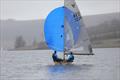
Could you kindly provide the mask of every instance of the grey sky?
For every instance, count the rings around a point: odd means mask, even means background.
[[[12,19],[23,20],[34,19],[38,19],[45,18],[50,11],[57,7],[61,6],[65,5],[64,4],[63,0],[18,0],[20,1],[16,0],[1,0],[0,6],[1,4],[0,11],[0,19]],[[107,13],[120,12],[120,1],[118,0],[105,0],[107,1],[103,0],[76,0],[78,6],[80,10],[82,15],[84,16],[85,15],[89,15],[102,14]]]

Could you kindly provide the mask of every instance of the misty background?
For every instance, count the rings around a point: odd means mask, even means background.
[[[46,49],[47,47],[44,41],[44,22],[46,17],[50,11],[57,7],[65,5],[64,4],[64,2],[60,0],[39,0],[41,1],[35,0],[24,0],[19,1],[15,0],[1,0],[0,15],[0,27],[1,39],[0,37],[1,42],[0,44],[2,49]],[[76,0],[78,6],[83,17],[85,25],[87,28],[90,38],[93,47],[120,47],[120,9],[119,0],[106,0],[108,1],[100,0],[102,1],[94,0],[89,1],[87,0],[82,0],[80,1]],[[23,45],[18,45],[21,44]]]

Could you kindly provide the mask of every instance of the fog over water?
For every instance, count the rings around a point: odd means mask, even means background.
[[[1,9],[0,7],[1,12],[0,19],[8,19],[25,20],[42,19],[46,18],[46,17],[51,10],[53,10],[53,9],[64,5],[64,0],[18,0],[20,1],[16,0],[1,0]],[[120,1],[118,0],[89,0],[91,1],[87,0],[75,0],[79,8],[82,15],[82,16],[91,15],[102,14],[111,13],[120,12],[120,3],[119,5]]]

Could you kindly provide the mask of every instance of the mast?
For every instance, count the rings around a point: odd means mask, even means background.
[[[64,50],[63,55],[63,59],[65,62],[65,34],[64,36],[64,40],[63,38],[64,42]],[[65,33],[65,26],[63,23],[64,35]],[[65,24],[65,15],[64,17],[64,22]],[[63,8],[64,8],[64,7],[63,6]]]
[[[63,61],[65,61],[65,50],[63,53]]]

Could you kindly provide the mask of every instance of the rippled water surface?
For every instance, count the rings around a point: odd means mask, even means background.
[[[120,48],[103,48],[99,49],[94,49],[95,56],[75,56],[75,61],[73,64],[65,65],[54,65],[54,63],[52,61],[51,54],[52,52],[48,50],[42,50],[24,51],[4,51],[1,53],[0,62],[1,69],[0,80],[120,80]]]

